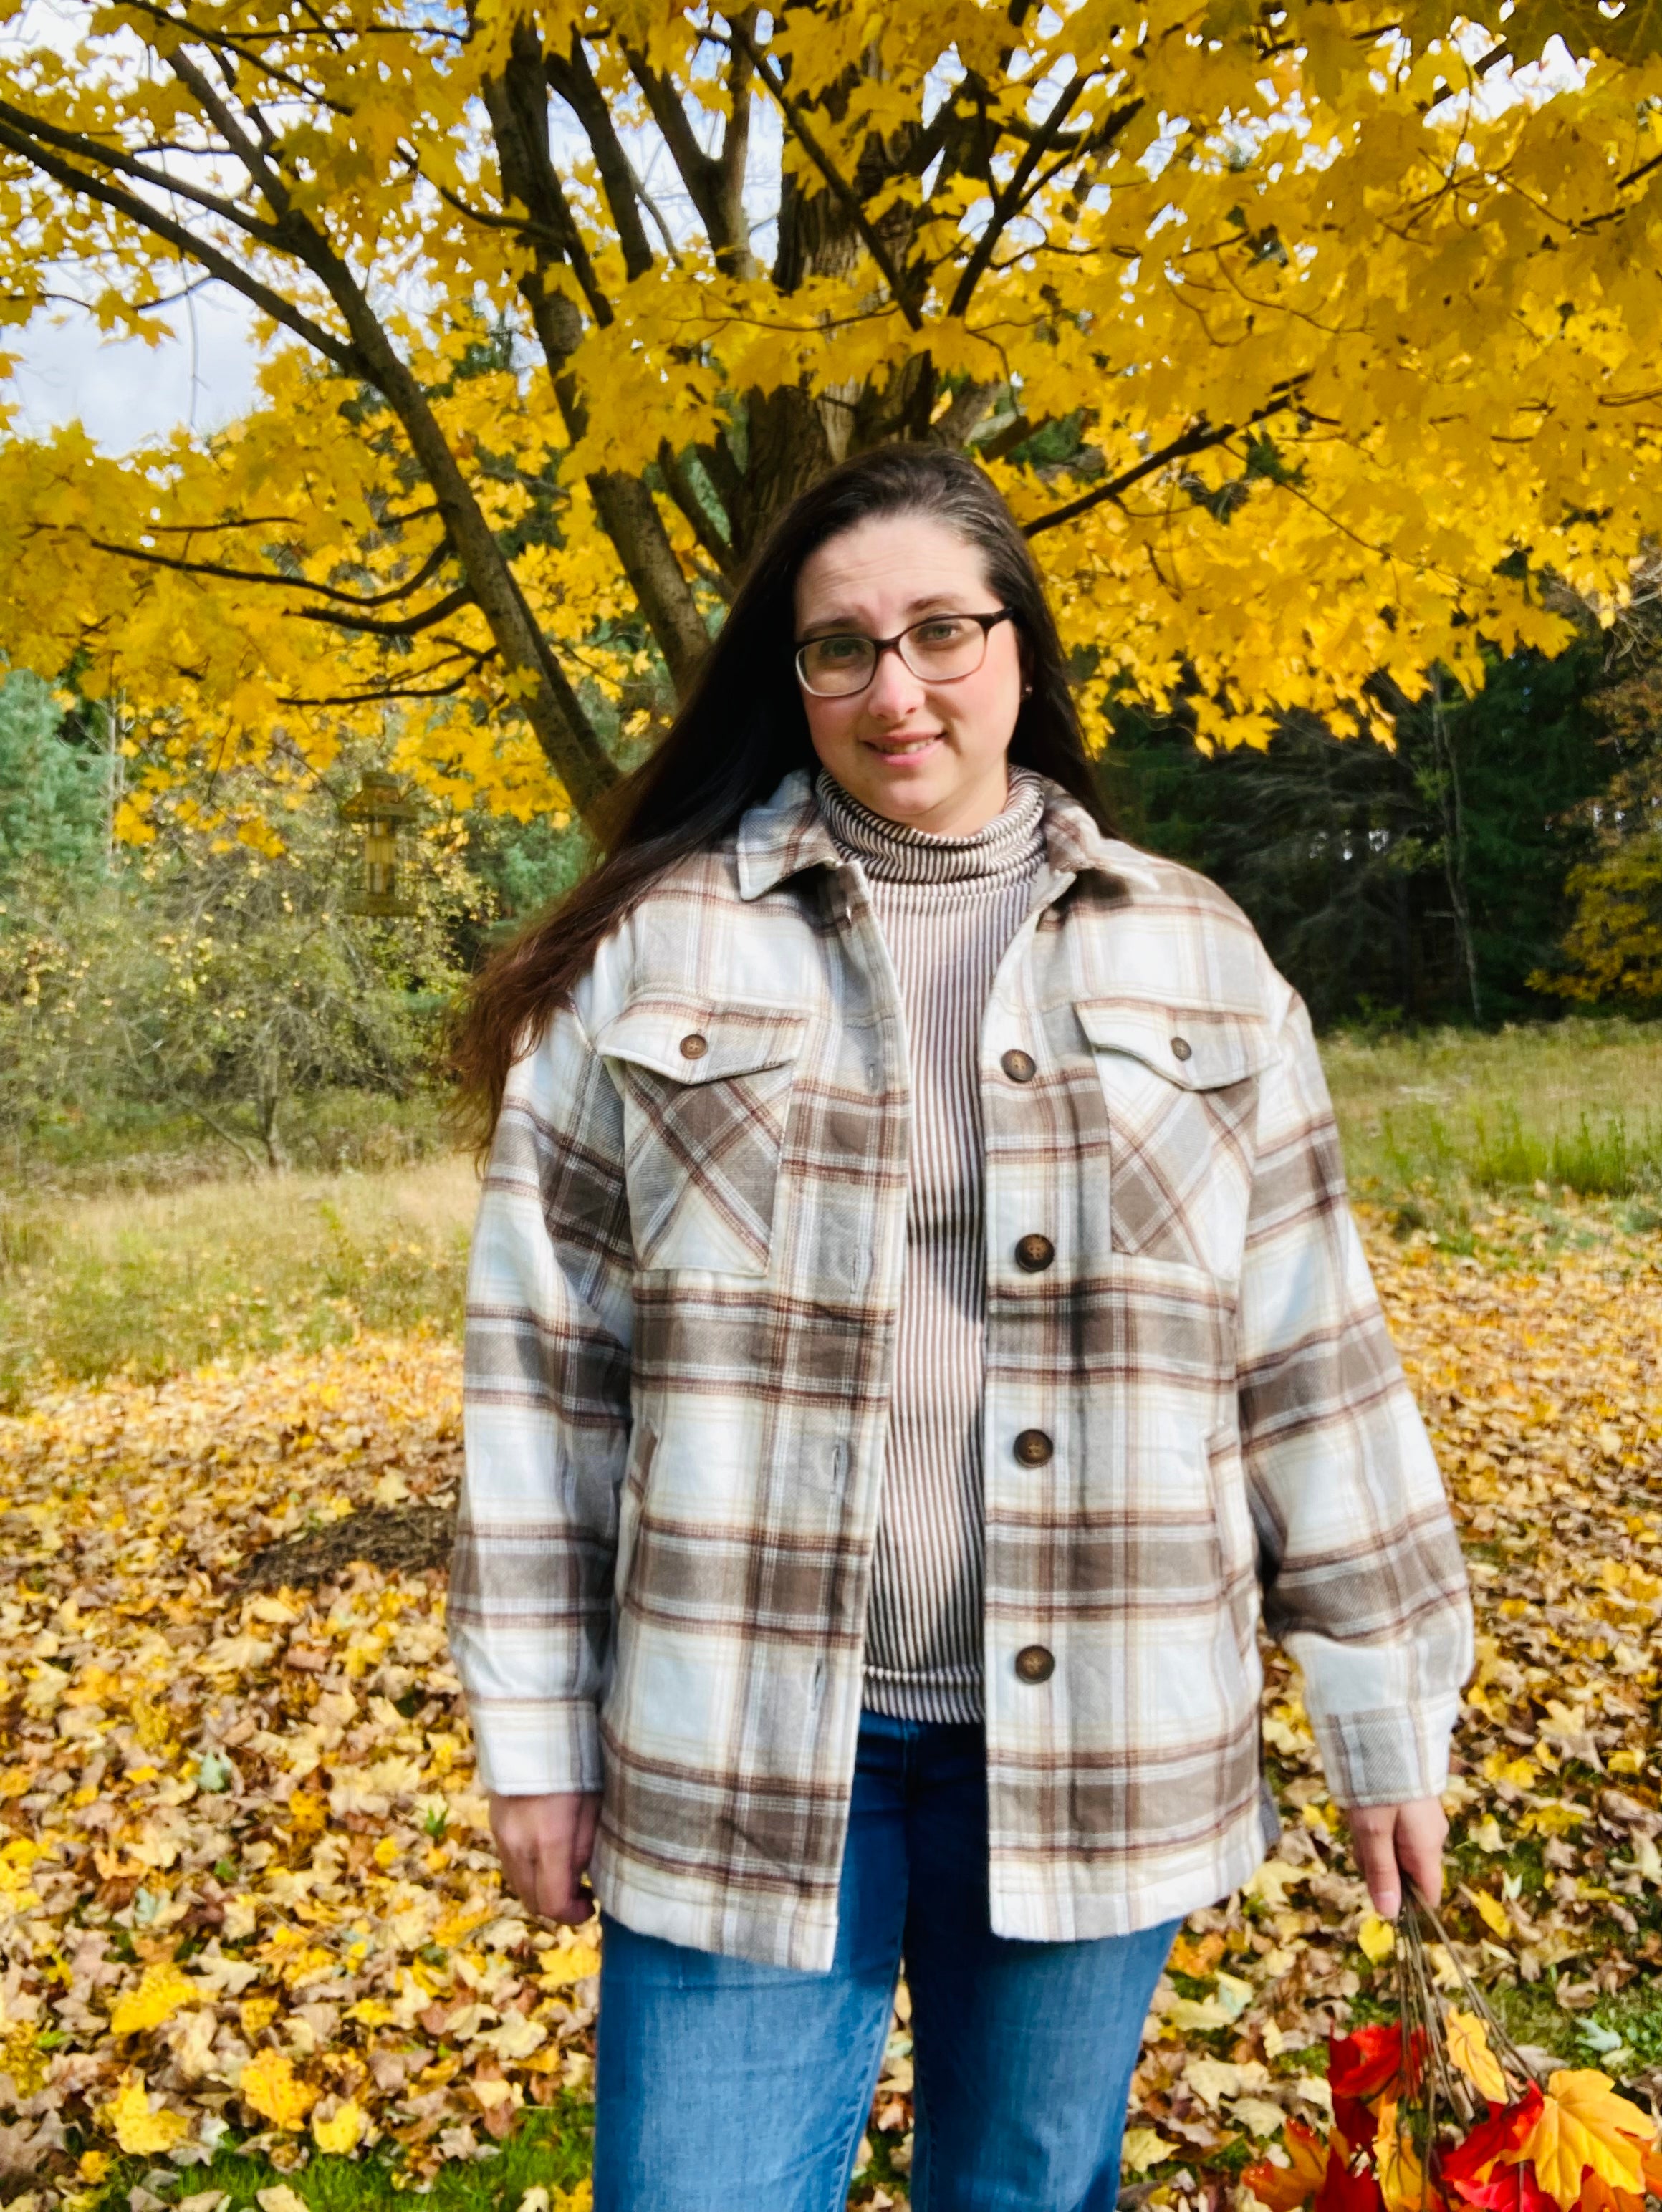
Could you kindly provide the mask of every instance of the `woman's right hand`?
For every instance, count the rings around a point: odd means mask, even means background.
[[[489,1802],[491,1826],[507,1885],[527,1910],[548,1920],[575,1925],[588,1921],[595,1909],[593,1897],[580,1886],[592,1851],[601,1802],[600,1793],[567,1793],[514,1796],[490,1793]]]

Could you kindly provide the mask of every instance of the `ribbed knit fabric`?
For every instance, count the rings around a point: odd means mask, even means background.
[[[864,1704],[890,1717],[972,1723],[983,1718],[983,1498],[981,1434],[985,1298],[983,1137],[977,1071],[983,1012],[999,963],[1026,915],[1043,854],[1044,787],[1034,775],[1016,769],[1005,811],[971,837],[937,837],[872,813],[823,771],[814,786],[821,812],[840,850],[860,861],[898,977],[908,1031],[913,1104],[905,1268],[865,1656]]]

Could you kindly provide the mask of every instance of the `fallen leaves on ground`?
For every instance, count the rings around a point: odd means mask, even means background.
[[[1457,1739],[1445,1921],[1460,1963],[1501,2002],[1530,2008],[1532,2057],[1589,2059],[1655,2100],[1662,2087],[1662,1892],[1658,1626],[1662,1619],[1662,1237],[1623,1234],[1589,1208],[1564,1248],[1548,1250],[1537,1216],[1500,1212],[1477,1225],[1473,1252],[1455,1255],[1422,1234],[1399,1243],[1365,1215],[1369,1256],[1462,1524],[1478,1616],[1478,1665]],[[1250,2160],[1297,2168],[1300,2116],[1328,2119],[1325,2035],[1391,2002],[1392,1932],[1373,1915],[1320,1773],[1294,1674],[1269,1654],[1264,1705],[1265,1753],[1287,1826],[1273,1857],[1227,1905],[1193,1917],[1163,1978],[1133,2090],[1132,2124],[1166,2140],[1150,2202],[1213,2206]],[[1625,2002],[1642,2050],[1586,2014]],[[1444,1988],[1458,1994],[1455,1958],[1436,1960]]]
[[[460,1461],[459,1353],[447,1341],[363,1338],[352,1346],[252,1367],[51,1395],[1,1427],[5,1546],[0,1584],[0,2173],[49,2202],[90,2203],[108,2155],[126,2151],[187,2168],[228,2135],[250,2136],[286,2171],[320,2150],[381,2156],[412,2182],[508,2136],[523,2109],[587,2076],[598,1957],[592,1932],[538,1928],[502,1893],[444,1638],[441,1574],[345,1564],[337,1542],[314,1548],[329,1577],[317,1589],[246,1585],[249,1561],[374,1508],[434,1513],[452,1498]],[[1647,2081],[1640,2056],[1586,2016],[1662,1963],[1656,1644],[1662,1600],[1662,1237],[1622,1237],[1589,1216],[1586,1244],[1543,1254],[1525,1217],[1496,1217],[1464,1258],[1369,1226],[1370,1254],[1464,1522],[1480,1611],[1480,1657],[1453,1784],[1450,1939],[1481,1979],[1552,1995],[1553,2051],[1626,2078]],[[1272,1657],[1265,1700],[1265,1747],[1288,1826],[1275,1855],[1236,1898],[1190,1920],[1161,1984],[1134,2089],[1126,2174],[1159,2204],[1218,2203],[1249,2160],[1298,2165],[1300,2118],[1328,2124],[1325,2039],[1387,1990],[1392,1961],[1340,1837],[1292,1674]],[[912,2057],[903,1996],[873,2112],[865,2201],[902,2203],[910,2152]]]

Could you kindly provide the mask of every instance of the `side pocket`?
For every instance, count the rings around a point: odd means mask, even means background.
[[[649,1422],[640,1421],[634,1430],[620,1497],[618,1540],[615,1559],[613,1589],[615,1607],[622,1607],[639,1523],[658,1439],[657,1432]]]
[[[1257,1638],[1259,1613],[1256,1538],[1246,1495],[1245,1474],[1239,1429],[1233,1420],[1208,1432],[1203,1443],[1208,1481],[1218,1534],[1222,1599],[1230,1616],[1236,1645],[1244,1663],[1257,1674]]]

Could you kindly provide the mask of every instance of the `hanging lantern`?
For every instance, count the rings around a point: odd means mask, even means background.
[[[362,837],[360,879],[356,889],[344,903],[345,912],[380,917],[410,916],[419,911],[415,902],[404,894],[400,878],[402,860],[401,835],[404,826],[417,818],[419,810],[406,796],[398,781],[385,771],[373,770],[364,774],[357,792],[340,807],[342,818],[359,825]]]

